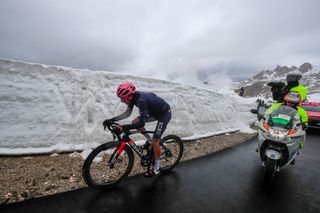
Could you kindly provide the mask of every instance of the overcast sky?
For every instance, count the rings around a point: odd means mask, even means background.
[[[215,76],[219,73],[226,73],[235,78],[249,77],[254,73],[268,69],[274,69],[277,64],[291,66],[299,66],[306,61],[314,65],[320,65],[320,0],[270,0],[266,1],[254,0],[164,0],[155,1],[149,0],[14,0],[0,0],[0,57],[38,63],[59,65],[96,70],[104,70],[134,74],[151,75],[155,77],[177,79],[182,78],[186,80],[196,77]]]

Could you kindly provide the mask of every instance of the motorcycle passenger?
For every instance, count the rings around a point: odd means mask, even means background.
[[[300,84],[299,83],[300,78],[301,79],[302,75],[300,71],[295,71],[288,73],[286,77],[287,85],[282,82],[271,82],[267,85],[271,87],[271,88],[273,99],[277,102],[272,104],[270,108],[264,113],[266,114],[270,114],[277,108],[282,105],[283,100],[286,95],[290,92],[294,92],[299,93],[299,94],[301,98],[301,102],[305,102],[307,95],[307,88]]]
[[[289,92],[297,92],[299,93],[301,98],[301,102],[303,102],[306,100],[307,94],[307,88],[300,84],[299,83],[300,78],[301,80],[302,75],[300,71],[295,71],[288,73],[286,79],[287,83],[286,88],[285,90]]]
[[[108,119],[103,122],[103,125],[106,126],[116,121],[122,120],[129,117],[131,114],[134,106],[137,106],[139,110],[139,115],[133,120],[131,124],[123,125],[119,125],[115,131],[120,133],[127,130],[136,129],[140,131],[145,131],[144,127],[146,122],[157,121],[158,120],[152,140],[150,135],[146,133],[142,133],[148,140],[144,146],[145,147],[151,144],[153,148],[154,152],[154,163],[153,168],[148,170],[145,174],[146,177],[152,177],[160,173],[160,139],[162,135],[166,129],[167,125],[171,119],[171,109],[168,103],[164,100],[153,93],[137,91],[135,85],[129,82],[126,82],[121,84],[118,88],[116,93],[120,100],[127,105],[127,109],[121,114],[115,117]]]

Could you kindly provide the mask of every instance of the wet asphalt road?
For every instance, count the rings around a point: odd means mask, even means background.
[[[108,191],[101,192],[87,188],[31,200],[10,205],[0,208],[0,213],[11,212],[35,213],[40,212],[53,213],[62,212],[89,213],[106,212],[147,213],[194,212],[198,213],[207,212],[279,212],[286,213],[295,212],[299,213],[312,212],[320,212],[320,130],[308,133],[307,140],[305,147],[297,157],[296,164],[285,168],[278,173],[272,187],[265,190],[262,185],[262,170],[257,153],[254,151],[257,145],[257,138],[242,144],[206,157],[182,163],[178,166],[171,173],[150,179],[139,176],[128,178],[118,187]]]

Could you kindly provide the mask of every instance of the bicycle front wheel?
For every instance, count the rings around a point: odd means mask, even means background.
[[[126,145],[120,154],[119,154],[116,149],[120,144],[113,142],[109,142],[99,146],[91,152],[85,161],[82,168],[82,172],[83,178],[86,184],[92,188],[97,189],[104,189],[112,187],[117,184],[121,182],[129,174],[132,169],[134,161],[133,151]]]
[[[172,169],[173,169],[173,167],[179,163],[182,157],[184,148],[183,147],[183,143],[181,139],[178,136],[174,135],[169,135],[161,139],[160,147],[161,151],[160,158],[161,172],[166,172]]]

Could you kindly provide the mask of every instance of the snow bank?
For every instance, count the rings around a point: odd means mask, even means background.
[[[103,131],[102,124],[103,120],[119,114],[125,109],[125,105],[121,103],[115,94],[116,87],[123,81],[132,81],[137,85],[138,90],[154,92],[168,101],[172,108],[172,119],[165,134],[176,134],[182,137],[191,137],[212,134],[218,132],[239,129],[243,131],[251,131],[248,126],[255,118],[249,111],[254,105],[255,99],[246,99],[230,94],[225,94],[173,82],[119,74],[101,71],[82,70],[56,66],[50,66],[0,59],[0,154],[18,151],[22,153],[31,149],[41,151],[47,150],[59,151],[76,149],[95,146],[100,143],[111,140],[111,134]],[[129,122],[138,112],[134,111],[132,116],[122,123]],[[156,123],[151,123],[146,126],[152,130]]]

